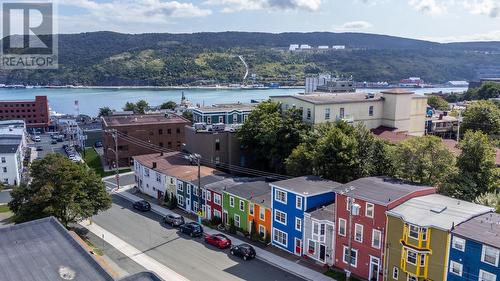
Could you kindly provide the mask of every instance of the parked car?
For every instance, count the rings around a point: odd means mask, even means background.
[[[219,249],[223,249],[231,247],[231,240],[226,236],[222,234],[216,234],[212,235],[206,235],[205,238],[205,242],[209,244],[219,248]]]
[[[238,245],[231,248],[230,253],[235,256],[241,257],[243,260],[247,260],[253,258],[255,258],[256,254],[256,252],[254,248],[251,245],[247,244],[240,244],[242,245]]]
[[[43,151],[43,147],[41,146],[37,146],[36,149],[36,151]]]
[[[52,139],[51,142],[51,144],[57,144],[57,140],[56,139]]]
[[[139,201],[135,202],[134,201],[133,206],[134,208],[140,211],[149,211],[151,210],[151,206],[150,203],[144,200]]]
[[[100,141],[96,141],[94,145],[97,149],[98,148],[103,147],[103,143]]]
[[[32,139],[34,140],[32,141],[39,142],[41,141],[41,137],[37,135],[35,135]]]
[[[184,224],[185,223],[184,219],[181,215],[175,214],[168,214],[170,215],[166,215],[163,219],[164,223],[167,224],[171,225],[173,227],[180,226]]]
[[[191,237],[195,237],[202,236],[203,234],[203,229],[201,225],[197,223],[193,222],[189,222],[182,225],[181,225],[179,229],[181,233],[190,235]]]

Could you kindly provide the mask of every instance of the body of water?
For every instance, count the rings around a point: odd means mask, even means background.
[[[187,89],[183,90],[173,89],[75,89],[68,88],[56,89],[37,88],[27,89],[10,89],[0,88],[0,100],[31,99],[38,95],[48,95],[50,108],[59,113],[72,114],[76,114],[75,101],[78,100],[80,113],[92,116],[96,116],[100,107],[106,106],[120,111],[126,102],[135,102],[141,99],[145,100],[151,105],[159,105],[167,101],[171,100],[179,103],[183,92],[187,98],[195,105],[197,104],[206,106],[218,103],[226,103],[237,102],[248,103],[253,99],[258,100],[262,100],[274,95],[285,95],[301,93],[303,89],[279,89],[257,90],[221,89]],[[461,88],[433,88],[431,89],[411,89],[420,94],[435,92],[462,92],[467,89]],[[380,89],[358,89],[358,92],[380,92]]]

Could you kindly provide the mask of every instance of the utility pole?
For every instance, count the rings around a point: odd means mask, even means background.
[[[461,111],[459,110],[458,124],[457,131],[457,142],[459,142],[460,129],[461,117]]]
[[[119,165],[118,148],[118,134],[116,129],[113,129],[113,138],[115,142],[115,151],[116,175],[117,191],[120,187],[119,178]]]
[[[353,216],[357,216],[359,214],[359,210],[360,206],[358,204],[354,204],[354,201],[352,197],[348,197],[349,211],[349,217],[348,226],[349,224],[348,239],[348,270],[346,273],[346,281],[350,281],[351,272],[352,260],[352,220]]]
[[[202,209],[203,204],[202,203],[202,193],[203,195],[201,184],[201,167],[200,163],[201,155],[199,154],[192,154],[192,157],[196,159],[196,161],[198,169],[197,183],[198,187],[198,195],[197,193],[198,201],[198,208],[197,212],[198,218],[198,222],[201,224],[203,214]]]

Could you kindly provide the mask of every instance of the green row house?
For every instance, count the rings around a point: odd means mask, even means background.
[[[234,124],[241,124],[245,122],[251,112],[255,108],[256,104],[251,104],[235,103],[233,104],[221,104],[193,109],[193,122],[198,123],[215,124],[222,123],[227,125]]]
[[[249,182],[233,186],[230,188],[223,191],[223,219],[226,224],[230,224],[232,218],[234,225],[244,231],[250,232],[251,225],[249,218],[250,212],[255,210],[250,210],[250,206],[254,207],[253,199],[271,192],[270,189],[269,183],[262,181],[257,181],[253,182]]]

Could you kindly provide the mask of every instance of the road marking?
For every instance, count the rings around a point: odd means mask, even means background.
[[[149,270],[155,273],[166,281],[190,281],[188,279],[169,268],[147,255],[137,249],[123,240],[93,222],[84,221],[79,223],[81,225],[111,245],[119,251],[148,270]]]

